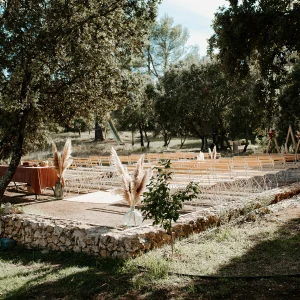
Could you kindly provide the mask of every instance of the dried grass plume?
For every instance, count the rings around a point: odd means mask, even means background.
[[[71,156],[71,140],[69,139],[68,138],[64,146],[62,153],[58,152],[57,149],[56,145],[54,142],[52,143],[53,159],[53,165],[57,172],[57,176],[62,179],[67,168],[71,165],[72,161]]]
[[[117,191],[118,193],[122,195],[124,200],[126,201],[129,206],[135,206],[140,200],[152,175],[152,169],[144,170],[144,154],[139,158],[132,176],[128,172],[126,168],[122,164],[114,148],[112,146],[111,153],[111,161],[112,165],[115,169],[116,172],[122,176],[122,188]]]

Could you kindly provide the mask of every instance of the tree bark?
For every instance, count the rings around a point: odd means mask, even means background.
[[[171,136],[167,135],[165,136],[164,137],[164,147],[168,147],[170,143],[171,139]]]
[[[204,134],[204,150],[208,149],[207,135],[206,137]]]
[[[201,147],[201,151],[204,151],[206,149],[207,145],[207,140],[205,139],[205,135],[200,133],[197,129],[193,122],[191,124],[193,130],[197,136],[201,139],[202,143]]]
[[[225,137],[225,141],[227,145],[227,149],[228,147],[231,151],[232,149],[232,148],[230,144],[228,139]]]
[[[213,137],[212,135],[213,139],[213,145],[214,143],[217,147],[218,149],[219,147],[219,143],[218,134],[214,132],[213,133]]]
[[[104,141],[104,139],[103,132],[98,120],[96,120],[95,123],[95,137],[94,141]]]
[[[15,130],[16,141],[13,147],[11,160],[7,170],[0,180],[0,204],[1,206],[4,193],[8,185],[11,181],[20,162],[22,155],[23,145],[25,134],[25,130],[27,122],[28,117],[32,107],[30,104],[28,107],[26,103],[25,109],[21,109],[19,112],[14,130]],[[27,97],[28,88],[30,84],[31,76],[31,72],[25,68],[24,72],[24,76],[21,87],[19,103],[24,105],[24,101]]]
[[[243,150],[244,154],[247,150],[247,148],[249,144],[249,141],[247,137],[245,143]]]
[[[186,140],[187,136],[187,135],[182,136],[184,135],[182,135],[180,136],[181,140],[180,144],[180,148],[181,150]]]
[[[150,146],[150,140],[147,134],[147,132],[144,127],[145,140],[146,138],[147,144],[147,148],[151,147]]]
[[[140,139],[140,143],[142,148],[144,148],[144,139],[143,132],[141,124],[139,124]]]
[[[132,135],[132,141],[131,142],[133,147],[135,143],[134,140],[134,130],[131,131]]]
[[[29,113],[29,109],[27,109],[20,112],[18,123],[16,127],[16,134],[17,136],[16,143],[13,150],[11,160],[7,170],[0,180],[0,204],[2,204],[2,201],[4,193],[8,185],[11,181],[20,162],[22,155],[23,145],[25,133],[25,129]]]
[[[163,129],[163,135],[164,143],[163,147],[168,147],[168,146],[170,142],[171,138],[167,133],[167,131],[166,133]]]
[[[205,141],[204,134],[201,138],[201,151],[204,151],[205,147]]]

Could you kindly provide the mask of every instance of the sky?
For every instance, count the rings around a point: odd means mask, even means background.
[[[158,18],[160,18],[166,14],[174,19],[174,25],[180,24],[189,30],[190,37],[188,41],[187,45],[199,45],[200,49],[200,55],[205,57],[207,46],[207,39],[213,34],[213,30],[211,27],[212,21],[214,17],[214,14],[220,6],[228,6],[228,1],[224,0],[163,0],[162,4],[159,7]]]

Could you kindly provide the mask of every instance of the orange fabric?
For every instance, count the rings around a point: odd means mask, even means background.
[[[29,167],[19,166],[16,171],[12,180],[12,181],[26,183],[30,184],[34,188],[36,195],[40,195],[43,188],[56,186],[55,185],[58,179],[56,170],[50,167]],[[8,166],[1,165],[0,168],[0,176],[4,175],[6,171]]]

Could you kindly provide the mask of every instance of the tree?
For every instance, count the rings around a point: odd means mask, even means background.
[[[250,139],[253,144],[255,142],[255,138],[259,132],[261,128],[267,128],[271,122],[275,108],[269,106],[269,103],[273,103],[272,94],[268,90],[268,86],[264,80],[257,74],[253,73],[237,81],[237,94],[236,101],[229,105],[229,112],[227,116],[229,127],[229,134],[232,140],[239,139],[245,139],[245,146],[243,151],[246,152]]]
[[[149,45],[146,49],[146,53],[148,73],[157,77],[162,76],[169,66],[179,61],[184,59],[187,54],[190,60],[199,58],[199,50],[196,46],[189,48],[186,45],[187,41],[189,37],[188,29],[184,28],[179,24],[174,26],[174,20],[166,14],[157,22],[153,26],[149,41]]]
[[[168,147],[172,137],[176,135],[179,130],[180,125],[181,115],[178,111],[176,102],[179,102],[178,93],[180,82],[178,74],[179,70],[175,67],[173,67],[168,71],[159,79],[158,85],[158,92],[155,103],[155,120],[158,126],[159,130],[163,137],[164,141],[164,147]]]
[[[145,42],[145,37],[156,16],[156,7],[160,0],[128,0],[120,1],[116,0],[98,1],[94,0],[84,1],[38,1],[34,0],[22,1],[0,1],[0,108],[2,117],[0,123],[0,154],[2,158],[11,156],[11,161],[6,173],[0,180],[0,200],[5,189],[10,181],[29,142],[38,132],[53,122],[64,123],[68,120],[80,117],[86,117],[92,112],[104,112],[112,110],[120,103],[125,103],[128,97],[128,92],[135,84],[130,71],[125,69],[132,55],[140,50]]]
[[[259,93],[264,96],[258,98],[260,102],[261,110],[259,114],[266,128],[277,125],[282,128],[282,124],[278,124],[278,115],[284,115],[285,106],[278,104],[278,96],[285,83],[286,76],[299,57],[300,43],[299,44],[300,32],[300,26],[299,22],[300,14],[300,5],[299,1],[286,0],[249,0],[235,1],[231,0],[228,8],[220,8],[215,15],[213,26],[215,32],[209,41],[209,52],[212,56],[216,56],[222,64],[223,70],[232,77],[246,78],[250,74],[256,73],[259,79],[259,82],[255,89]],[[247,113],[248,117],[244,116],[253,122],[258,116],[257,111],[252,113],[252,117]],[[261,87],[259,91],[259,84]]]
[[[131,130],[133,136],[135,131],[139,131],[140,135],[141,147],[144,148],[144,136],[147,142],[147,148],[151,147],[150,146],[150,141],[147,134],[147,130],[150,128],[153,128],[154,112],[154,99],[156,95],[154,88],[154,84],[152,78],[148,75],[136,73],[136,75],[139,79],[140,83],[138,87],[131,93],[131,96],[126,106],[122,110],[121,108],[114,114],[117,116],[119,125],[124,128]],[[134,143],[133,139],[132,141],[133,145]]]
[[[300,61],[295,66],[294,70],[289,74],[286,84],[278,100],[279,105],[279,109],[278,128],[280,127],[284,138],[286,137],[286,133],[288,129],[289,125],[293,125],[294,130],[300,131]]]
[[[212,56],[218,50],[216,55],[223,65],[224,69],[232,75],[247,75],[252,68],[259,68],[262,77],[279,80],[280,74],[284,74],[286,70],[286,64],[290,59],[291,53],[300,51],[300,5],[299,1],[287,0],[247,0],[237,1],[231,0],[229,8],[221,7],[215,15],[213,24],[213,28],[215,32],[209,41],[209,52]],[[273,74],[277,74],[276,78]]]
[[[171,191],[168,183],[172,178],[170,170],[171,165],[169,160],[161,164],[163,167],[156,167],[157,175],[152,177],[149,184],[147,185],[148,191],[144,193],[143,204],[141,209],[144,219],[153,219],[153,225],[161,225],[166,231],[171,233],[172,256],[174,251],[174,233],[172,230],[172,223],[177,221],[179,217],[179,212],[182,208],[185,201],[190,201],[195,198],[196,198],[199,193],[199,188],[196,183],[190,182],[184,189],[173,192]]]
[[[201,63],[184,66],[180,64],[171,68],[159,81],[161,94],[156,103],[156,114],[164,136],[165,136],[165,143],[169,141],[172,135],[180,134],[186,136],[189,132],[196,133],[202,140],[202,147],[207,148],[205,141],[208,135],[213,135],[214,141],[220,148],[224,148],[224,142],[226,141],[227,127],[227,120],[226,115],[229,105],[235,102],[236,94],[236,87],[233,81],[230,81],[222,71],[219,64],[214,61],[209,63]],[[218,135],[221,138],[217,139]]]
[[[174,20],[166,15],[153,25],[152,29],[146,49],[140,56],[135,57],[133,64],[133,69],[138,70],[141,74],[145,73],[153,77],[159,78],[174,64],[181,60],[191,63],[200,61],[199,48],[195,46],[186,47],[186,43],[189,37],[188,30],[180,25],[174,25]],[[139,130],[141,139],[141,146],[144,147],[144,134],[149,147],[149,140],[147,136],[147,124],[152,123],[150,119],[153,119],[153,109],[149,109],[153,103],[153,97],[156,92],[153,85],[150,85],[144,85],[145,90],[142,88],[134,92],[131,100],[128,106],[123,111],[121,124],[125,125],[126,122],[131,127],[132,131]],[[160,111],[160,115],[155,118],[165,139],[165,147],[169,144],[171,136],[168,131],[169,129],[164,126],[166,123],[162,108]],[[147,95],[148,100],[144,99],[143,95]],[[165,122],[160,122],[162,118]],[[162,104],[162,101],[157,104]]]

